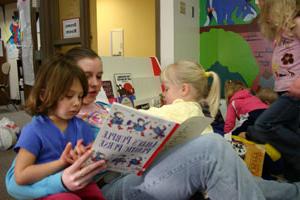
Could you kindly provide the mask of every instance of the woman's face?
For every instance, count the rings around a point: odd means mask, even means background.
[[[84,58],[80,60],[77,63],[82,70],[84,71],[88,80],[88,83],[89,87],[87,96],[83,99],[83,105],[87,105],[92,103],[96,100],[96,96],[97,96],[101,88],[102,84],[102,76],[103,72],[102,63],[99,58]]]

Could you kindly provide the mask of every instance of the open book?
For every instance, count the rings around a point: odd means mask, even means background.
[[[201,133],[213,120],[212,118],[204,117],[192,117],[181,124],[152,115],[140,111],[117,103],[113,103],[109,115],[101,129],[93,145],[93,150],[92,161],[103,159],[107,160],[107,169],[112,171],[132,173],[140,174],[147,169],[159,152],[185,142],[201,135]]]

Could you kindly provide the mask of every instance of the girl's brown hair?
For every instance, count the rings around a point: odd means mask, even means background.
[[[92,59],[97,58],[102,62],[101,58],[92,50],[88,48],[82,47],[75,47],[66,52],[65,56],[69,59],[72,60],[77,63],[80,60],[86,58],[90,58]]]
[[[225,80],[224,90],[226,102],[228,103],[233,95],[238,91],[246,88],[246,87],[245,83],[239,80],[227,80],[226,82]]]
[[[83,90],[83,97],[87,95],[88,89],[88,83],[85,74],[73,61],[62,55],[58,55],[50,59],[50,60],[40,67],[35,83],[33,87],[26,103],[26,110],[32,115],[43,114],[47,114],[56,107],[59,100],[64,97],[72,85],[74,80],[78,79],[82,86]]]
[[[261,88],[257,91],[256,95],[259,99],[268,105],[270,105],[278,99],[278,94],[273,90],[269,88]]]

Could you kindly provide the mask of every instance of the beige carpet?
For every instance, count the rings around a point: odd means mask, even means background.
[[[0,151],[0,199],[3,200],[12,200],[13,198],[9,196],[6,190],[5,183],[5,175],[11,163],[15,156],[15,154],[12,149],[7,151]],[[2,117],[6,117],[13,121],[18,125],[21,127],[29,121],[32,118],[23,111],[17,111],[19,112],[7,110],[3,108],[0,108],[0,119],[2,119]]]

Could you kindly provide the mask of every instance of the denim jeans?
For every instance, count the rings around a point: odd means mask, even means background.
[[[206,191],[211,200],[238,200],[248,200],[265,199],[261,190],[243,162],[234,151],[229,143],[228,143],[220,136],[216,134],[208,134],[199,137],[183,145],[165,153],[156,160],[143,176],[137,176],[133,174],[126,175],[112,183],[107,185],[102,188],[103,193],[107,200],[184,200],[188,199],[197,191]]]
[[[268,143],[275,147],[282,155],[286,163],[286,176],[289,180],[294,181],[300,181],[300,132],[299,128],[300,122],[300,100],[294,98],[286,95],[282,95],[265,111],[260,115],[256,121],[254,126],[248,128],[247,138],[251,140],[255,141],[259,143]]]
[[[257,178],[256,180],[258,185],[263,192],[264,196],[265,196],[266,200],[299,200],[300,198],[300,184],[299,182],[295,183],[283,183],[285,182],[280,183],[276,181],[272,181],[264,180],[260,178]]]
[[[259,142],[263,142],[264,143],[268,140],[273,137],[280,137],[280,143],[294,146],[296,147],[300,147],[300,134],[299,130],[300,114],[300,101],[294,98],[289,96],[283,95],[278,98],[268,109],[259,116],[255,123],[254,127],[254,131],[247,135]],[[283,151],[289,151],[295,154],[294,150],[289,149],[283,149]]]

